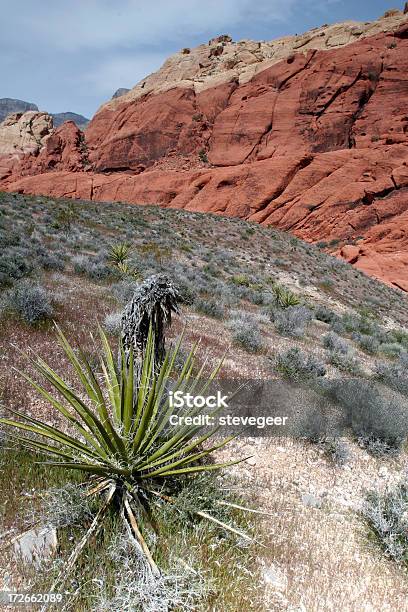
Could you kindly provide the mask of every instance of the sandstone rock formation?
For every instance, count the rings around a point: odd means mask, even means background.
[[[45,143],[53,127],[52,117],[46,113],[33,111],[28,111],[24,113],[15,113],[8,116],[0,125],[0,156],[11,155],[21,153],[27,153],[36,154]]]
[[[237,216],[286,229],[307,240],[328,243],[336,253],[368,273],[408,292],[408,55],[408,20],[400,11],[394,11],[372,24],[347,23],[319,28],[301,36],[264,43],[248,41],[232,42],[226,34],[194,49],[185,49],[168,60],[160,70],[143,81],[128,93],[105,104],[87,127],[86,139],[71,127],[55,133],[36,158],[27,154],[11,165],[7,159],[0,159],[0,189],[92,199],[148,203]]]
[[[330,25],[326,24],[300,35],[288,36],[270,41],[260,41],[242,40],[235,43],[227,34],[212,39],[207,43],[192,49],[184,49],[167,59],[160,70],[143,79],[125,95],[108,101],[102,108],[112,109],[123,102],[137,99],[151,92],[155,94],[167,91],[175,87],[192,88],[196,93],[224,83],[237,81],[241,84],[249,81],[255,74],[288,57],[295,53],[304,53],[311,49],[324,50],[337,48],[367,37],[397,28],[404,18],[401,11],[392,11],[392,14],[371,22],[362,23],[351,21]]]

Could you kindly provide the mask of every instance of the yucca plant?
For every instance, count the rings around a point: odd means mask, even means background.
[[[272,289],[274,296],[275,302],[279,307],[283,308],[287,308],[291,306],[295,306],[300,304],[300,298],[293,292],[278,284],[274,284]]]
[[[0,423],[29,434],[13,435],[20,443],[36,452],[51,457],[45,464],[69,470],[81,470],[90,478],[86,487],[86,495],[100,497],[101,505],[88,531],[73,551],[64,570],[64,577],[69,573],[91,534],[98,530],[108,509],[113,507],[123,517],[135,540],[149,562],[152,572],[159,572],[138,525],[137,515],[146,513],[146,507],[152,499],[159,497],[169,503],[173,500],[162,493],[164,483],[205,471],[217,470],[238,461],[226,463],[202,463],[209,455],[229,442],[232,436],[204,448],[203,444],[215,435],[217,428],[203,431],[200,426],[169,426],[169,418],[172,412],[168,391],[170,383],[173,389],[203,395],[218,373],[221,363],[215,368],[203,384],[202,379],[204,365],[194,374],[197,345],[193,347],[176,379],[171,378],[182,339],[167,353],[159,370],[154,369],[155,344],[151,326],[149,331],[140,379],[135,379],[132,358],[127,366],[122,347],[119,366],[103,330],[99,330],[102,345],[100,374],[95,373],[81,350],[75,351],[61,330],[57,327],[59,341],[71,365],[82,388],[77,391],[39,356],[26,355],[35,370],[46,380],[51,391],[27,374],[22,373],[25,380],[44,397],[66,422],[66,427],[54,427],[18,411],[10,410],[18,420],[1,418]],[[185,416],[194,416],[200,409],[188,409]],[[205,512],[196,512],[203,517],[221,523]],[[233,528],[220,523],[225,528],[237,533]],[[62,581],[59,577],[53,587]]]
[[[130,254],[132,250],[130,245],[126,242],[122,242],[113,245],[110,247],[108,255],[108,261],[113,265],[117,267],[123,266],[128,261]]]

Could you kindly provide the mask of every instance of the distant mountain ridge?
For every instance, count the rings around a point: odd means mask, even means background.
[[[31,103],[17,99],[7,98],[0,98],[0,122],[4,121],[5,118],[10,114],[19,112],[36,111],[40,110],[36,104]]]
[[[118,88],[112,96],[112,99],[115,99],[120,97],[126,94],[131,91],[129,88],[128,88],[120,87],[122,88]]]
[[[40,111],[36,104],[17,99],[9,98],[0,98],[0,124],[9,115],[15,113],[31,111]],[[69,120],[75,122],[80,129],[84,129],[89,123],[89,119],[79,114],[71,112],[65,112],[61,113],[49,113],[53,119],[54,127],[59,127],[64,122]]]
[[[73,121],[80,129],[84,129],[88,124],[90,120],[87,118],[79,114],[71,112],[65,112],[61,113],[55,113],[57,114],[50,113],[53,118],[54,127],[58,127],[66,121]]]

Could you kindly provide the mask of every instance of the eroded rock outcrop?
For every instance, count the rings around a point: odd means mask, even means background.
[[[50,137],[38,156],[23,155],[1,180],[1,167],[6,162],[0,159],[0,188],[28,193],[145,203],[237,216],[286,229],[310,241],[336,243],[337,253],[364,271],[408,291],[408,21],[400,11],[396,11],[371,25],[350,23],[320,28],[304,35],[265,43],[244,42],[234,43],[225,35],[193,50],[185,49],[165,63],[163,68],[128,93],[102,106],[87,128],[86,138],[71,127]]]
[[[0,156],[28,153],[35,154],[42,148],[51,132],[53,127],[52,117],[46,113],[34,111],[28,111],[23,113],[15,113],[8,116],[0,125]]]

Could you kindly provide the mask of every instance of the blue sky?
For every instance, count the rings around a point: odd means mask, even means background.
[[[392,6],[386,1],[376,0],[216,0],[41,0],[22,0],[2,4],[0,30],[0,97],[12,97],[34,102],[43,110],[53,112],[74,111],[89,117],[120,87],[132,87],[142,78],[160,67],[167,56],[184,47],[194,47],[221,33],[228,33],[236,40],[246,38],[269,40],[283,35],[298,33],[323,24],[347,20],[367,21],[377,18]],[[395,8],[402,8],[402,1],[395,4]]]

